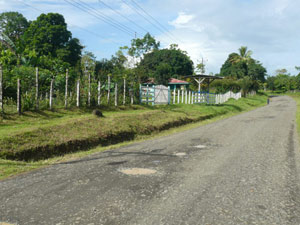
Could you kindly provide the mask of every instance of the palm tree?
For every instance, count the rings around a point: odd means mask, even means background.
[[[232,58],[231,62],[234,63],[245,62],[247,65],[252,58],[251,57],[251,55],[254,53],[250,50],[248,50],[247,46],[241,46],[239,49],[239,56],[237,53],[236,57]]]

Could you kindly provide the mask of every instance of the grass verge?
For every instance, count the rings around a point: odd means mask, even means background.
[[[131,143],[134,141],[139,141],[175,132],[234,115],[266,104],[267,95],[258,95],[250,98],[243,98],[237,101],[231,100],[222,105],[174,105],[154,107],[147,107],[123,108],[113,111],[104,111],[104,118],[98,118],[94,116],[88,111],[70,111],[44,112],[40,115],[37,115],[33,112],[22,117],[17,117],[12,120],[8,118],[4,118],[0,124],[0,134],[5,134],[0,136],[0,154],[2,158],[0,161],[0,179],[16,174],[60,162],[81,157],[97,152]],[[27,162],[21,161],[15,160],[27,160]],[[4,130],[10,130],[6,133]],[[100,145],[92,149],[90,148]]]

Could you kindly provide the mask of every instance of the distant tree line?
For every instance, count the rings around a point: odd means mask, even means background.
[[[144,37],[132,39],[130,46],[120,47],[118,51],[108,59],[97,59],[93,53],[86,51],[78,38],[74,37],[68,29],[63,15],[56,13],[41,14],[33,21],[28,21],[20,12],[5,12],[0,14],[0,64],[2,68],[3,86],[2,98],[13,103],[17,101],[17,81],[20,80],[24,110],[30,110],[35,109],[37,98],[49,102],[50,89],[53,88],[53,94],[56,99],[61,99],[60,104],[64,105],[63,97],[66,91],[66,82],[68,82],[69,97],[74,99],[79,81],[82,105],[92,106],[97,105],[97,96],[89,100],[90,92],[97,92],[101,83],[100,91],[107,94],[114,85],[118,86],[118,91],[124,95],[130,92],[138,99],[139,91],[139,84],[146,82],[150,78],[154,78],[157,84],[167,84],[170,77],[181,79],[186,76],[205,72],[205,66],[203,62],[195,65],[186,52],[178,48],[177,44],[172,44],[167,48],[161,48],[159,42],[147,32]],[[265,80],[266,71],[260,62],[251,57],[252,52],[247,50],[247,47],[240,47],[239,54],[231,53],[223,65],[219,75],[228,78],[222,81],[216,81],[213,86],[216,92],[238,91],[242,89],[246,92],[250,90],[257,90]],[[196,85],[193,80],[189,80],[192,84],[191,89],[197,90]],[[36,84],[37,70],[39,83]],[[38,87],[38,96],[35,95]]]
[[[266,81],[266,87],[267,89],[275,92],[282,93],[289,91],[300,90],[300,68],[300,67],[295,67],[299,72],[297,75],[292,75],[285,69],[280,69],[276,70],[275,75],[276,76],[269,76]]]

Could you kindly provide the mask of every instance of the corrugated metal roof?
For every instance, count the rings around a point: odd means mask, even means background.
[[[169,84],[188,84],[190,83],[182,80],[181,80],[173,78],[170,78],[169,81],[168,85]]]

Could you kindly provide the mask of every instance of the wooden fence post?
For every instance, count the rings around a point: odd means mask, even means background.
[[[134,87],[132,85],[131,96],[131,105],[133,105],[134,101]]]
[[[50,88],[49,104],[50,111],[51,109],[52,111],[53,105],[53,79],[51,79]]]
[[[192,100],[191,104],[194,104],[194,92],[192,92]]]
[[[119,84],[115,83],[115,106],[118,106],[118,90],[117,92],[118,85]]]
[[[108,75],[108,89],[107,100],[107,104],[109,104],[110,100],[110,75]]]
[[[2,114],[4,112],[3,99],[3,74],[2,67],[0,64],[0,109]]]
[[[188,104],[187,100],[188,98],[188,93],[186,89],[185,94],[185,104]]]
[[[98,106],[100,106],[101,102],[101,82],[99,79],[98,84]]]
[[[175,97],[176,99],[176,89],[174,87],[173,94],[173,104],[175,104],[175,99],[176,101]]]
[[[91,74],[92,73],[88,72],[88,107],[92,106],[91,105]]]
[[[76,96],[76,106],[79,107],[80,107],[80,79],[77,80],[77,84],[76,87],[77,85]]]
[[[21,114],[21,106],[22,108],[21,103],[21,86],[20,79],[17,79],[17,110],[18,114]]]
[[[36,94],[35,98],[36,102],[36,110],[40,109],[39,108],[39,71],[37,66],[36,69]]]
[[[125,105],[126,101],[126,80],[124,77],[124,83],[123,96],[123,105]]]
[[[65,92],[65,108],[67,108],[68,104],[68,68],[66,71],[66,77]]]

